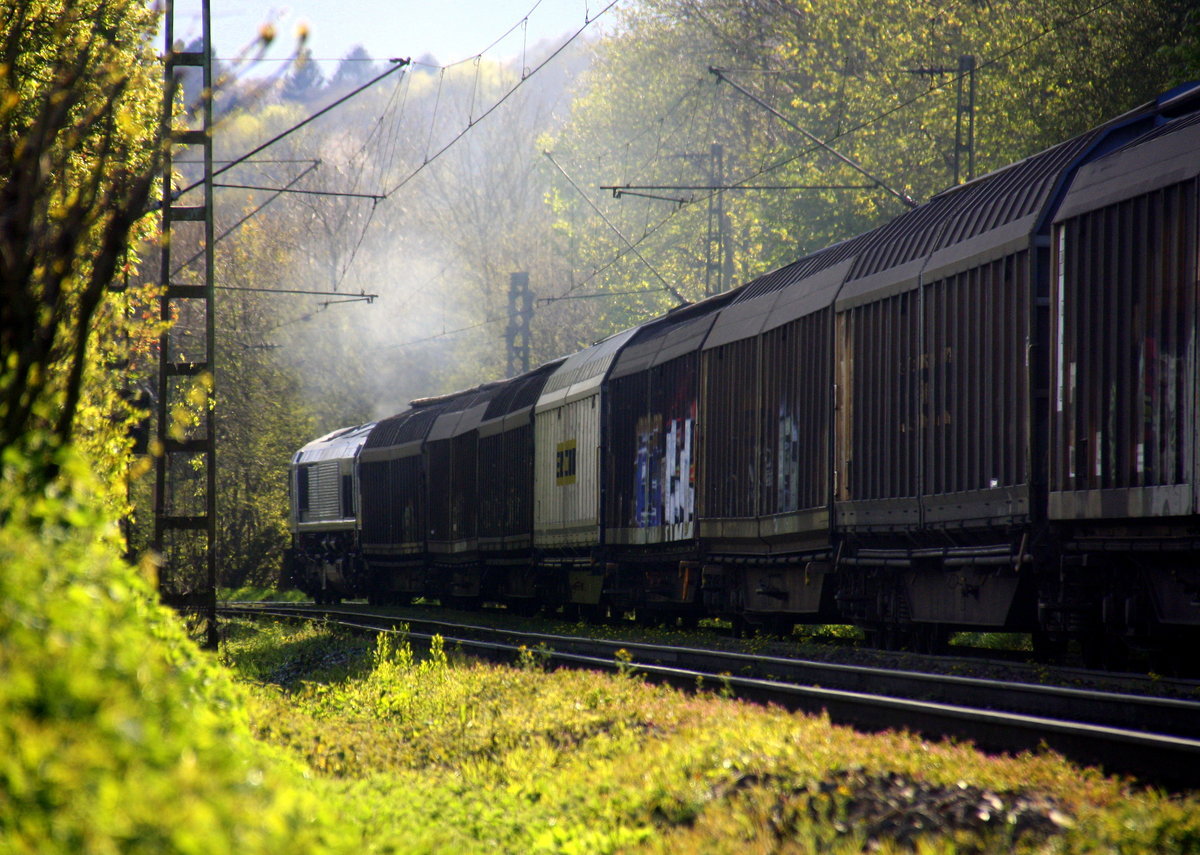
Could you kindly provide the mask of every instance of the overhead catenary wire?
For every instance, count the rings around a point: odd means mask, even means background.
[[[244,215],[233,224],[214,238],[214,246],[283,195],[286,190],[317,169],[321,164],[321,160],[315,160],[310,163],[309,167],[296,176],[282,188],[274,191],[272,196]],[[184,269],[204,255],[205,250],[201,249],[195,253],[171,271],[171,277],[176,276]]]
[[[556,58],[582,34],[590,24],[614,7],[621,0],[611,0],[596,16],[570,36],[550,54],[486,110],[479,117],[473,124],[466,127],[424,162],[384,194],[388,198],[408,184],[430,164],[435,161],[464,137],[472,128],[502,105],[526,82]]]
[[[344,301],[365,301],[369,303],[380,297],[376,294],[368,294],[361,291],[357,294],[345,292],[297,289],[260,288],[256,287],[217,285],[215,290],[241,292],[283,294],[321,296],[332,296],[348,298]]]
[[[410,64],[410,60],[396,58],[389,60],[391,66],[380,74],[329,104],[298,123],[271,138],[245,154],[228,162],[219,169],[213,171],[212,176],[215,177],[244,162],[319,118],[377,83],[388,76]],[[171,194],[177,199],[193,189],[201,185],[204,181],[199,181]]]
[[[384,157],[377,167],[375,174],[375,181],[378,186],[383,186],[391,172],[398,154],[401,138],[400,129],[404,121],[412,88],[412,75],[406,75],[396,90],[400,93],[399,104],[393,110],[396,118],[390,124],[386,132],[385,143],[382,149]]]
[[[642,294],[643,295],[647,293],[644,289],[637,289],[635,290],[598,292],[583,294],[575,294],[569,293],[558,296],[536,298],[536,302],[540,304],[550,304],[563,301],[585,299],[596,299],[620,296],[626,296]]]
[[[814,146],[830,154],[845,165],[858,172],[873,182],[878,187],[896,198],[909,208],[916,208],[919,204],[907,194],[894,188],[872,173],[855,160],[842,153],[783,114],[760,97],[730,79],[722,68],[709,67],[709,71],[717,77],[718,81],[726,83],[812,142]]]
[[[359,163],[350,184],[352,190],[357,191],[368,161],[366,154],[373,141],[379,135],[380,141],[376,146],[382,151],[386,151],[389,143],[385,135],[389,133],[389,129],[385,129],[385,120],[394,110],[398,94],[407,81],[411,79],[411,75],[405,74],[398,78],[385,106],[378,117],[356,153],[352,156],[351,161],[357,159]],[[380,183],[381,174],[377,171],[375,175],[376,184]]]
[[[386,197],[382,197],[373,201],[365,222],[351,251],[344,265],[334,286],[335,291],[340,287],[358,254],[365,239],[368,230],[376,214],[379,204]]]
[[[448,330],[419,339],[384,346],[380,349],[400,349],[430,342],[442,338],[467,332],[485,326],[507,320],[507,316],[496,316],[487,318],[473,324],[452,330]]]
[[[554,59],[584,31],[594,19],[589,20],[535,68],[527,71],[523,66],[520,80],[495,103],[449,142],[430,157],[427,151],[425,161],[411,174],[390,191],[372,196],[372,207],[348,260],[335,284],[335,289],[343,281],[355,259],[374,217],[378,204],[402,187],[426,166],[434,161],[461,139],[471,128],[501,105],[525,82]],[[397,70],[412,65],[411,59],[392,59],[389,68],[305,119],[238,158],[227,162],[221,169],[214,172],[215,176],[249,159],[374,85]],[[495,46],[527,21],[530,14],[538,8],[542,0],[538,0],[525,16],[480,53],[485,52]],[[173,194],[177,199],[200,184],[194,183]],[[612,0],[596,17],[602,15],[614,6],[620,0]],[[434,129],[431,121],[430,140]],[[445,69],[450,66],[443,66],[441,70],[444,76]],[[436,122],[436,110],[432,122]]]
[[[637,257],[656,277],[666,291],[676,298],[680,305],[684,305],[689,302],[675,287],[671,285],[645,257],[637,250],[635,245],[622,233],[558,163],[554,158],[551,152],[545,150],[544,154],[562,175],[614,233],[620,238]]]
[[[1001,62],[1049,35],[1074,24],[1114,4],[1117,0],[1102,0],[1073,16],[1060,20],[1009,49],[976,65],[976,72]],[[957,74],[902,102],[854,125],[841,129],[835,134],[825,139],[825,143],[832,143],[838,139],[869,127],[908,107],[944,88],[957,84],[966,74]],[[572,285],[571,291],[578,289],[625,258],[629,253],[668,224],[686,206],[678,206],[671,209],[637,239],[634,246],[620,250],[607,262],[600,266]],[[818,146],[812,145],[795,154],[761,167],[731,183],[734,187],[726,187],[705,196],[690,200],[689,204],[705,200],[715,193],[726,192],[736,186],[753,181],[768,173],[788,165],[816,150]]]
[[[869,127],[910,106],[944,88],[957,84],[967,77],[968,71],[940,81],[918,94],[861,122],[843,129],[823,141],[830,143]],[[1070,26],[1091,15],[1113,4],[1118,0],[1103,0],[1074,16],[1059,21],[1006,51],[977,64],[975,72],[999,63],[1043,38],[1065,27]],[[781,168],[813,152],[817,146],[809,146],[796,154],[775,162],[745,177],[742,181],[753,180],[768,172]]]
[[[524,67],[519,80],[490,106],[440,148],[431,155],[426,151],[421,163],[381,195],[382,199],[373,203],[373,208],[363,227],[350,258],[338,280],[338,284],[345,279],[373,221],[376,207],[402,189],[459,142],[473,129],[505,103],[527,82],[559,56],[568,47],[593,23],[613,8],[621,0],[611,0],[597,14],[585,22],[583,26],[570,35],[535,67],[526,73]],[[520,21],[488,47],[481,54],[498,44],[508,35],[515,31]],[[456,63],[451,65],[438,67],[443,73],[447,68],[463,63]],[[527,15],[532,13],[540,4],[538,0]],[[432,120],[430,139],[432,140]],[[433,121],[436,121],[436,112]]]
[[[378,200],[384,198],[380,195],[340,191],[304,190],[287,187],[279,188],[256,185],[236,184],[216,183],[214,187],[225,189],[236,189],[318,196],[356,198]]]
[[[520,80],[474,121],[470,115],[467,127],[386,194],[324,193],[317,191],[292,191],[293,185],[319,165],[321,161],[312,161],[311,166],[282,188],[267,188],[250,185],[221,185],[228,188],[266,191],[274,193],[271,197],[246,215],[215,239],[214,243],[238,228],[286,192],[300,192],[309,194],[369,198],[372,202],[371,210],[333,291],[323,293],[339,295],[345,293],[336,290],[344,279],[362,244],[380,202],[403,187],[426,166],[448,150],[481,120],[487,117],[502,104],[529,79],[552,61],[597,19],[616,5],[619,0],[612,0],[593,18],[585,3],[585,23],[562,44],[532,70],[525,65],[525,51],[527,46],[523,44]],[[275,163],[292,162],[292,159],[270,160],[253,160],[254,156],[321,117],[398,70],[412,65],[411,59],[392,59],[390,67],[305,119],[237,158],[223,162],[222,168],[211,173],[215,176],[244,163]],[[221,290],[239,290],[269,293],[285,293],[314,295],[320,293],[306,290],[241,288],[225,285]],[[485,51],[498,44],[519,26],[524,26],[526,38],[529,15],[538,8],[543,0],[537,0],[530,10],[520,21],[492,43]],[[322,303],[322,308],[335,303],[365,300],[370,303],[379,295],[366,295],[360,291],[360,295],[347,295],[347,299]],[[397,122],[391,135],[389,161],[394,158],[399,134]],[[196,182],[172,193],[173,198],[178,199],[204,182]],[[359,151],[365,151],[370,137],[377,131],[383,120],[382,116]],[[489,318],[462,331],[497,322],[500,318]],[[357,187],[362,174],[364,162],[356,173],[352,186]],[[398,85],[389,102],[390,108],[394,103]],[[176,269],[176,273],[192,261],[194,257]],[[390,165],[390,161],[379,176],[386,175]]]

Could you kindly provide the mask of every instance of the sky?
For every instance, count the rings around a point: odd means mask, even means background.
[[[578,30],[589,16],[594,19],[611,0],[297,0],[282,3],[269,0],[211,0],[213,43],[220,58],[234,56],[241,47],[253,41],[263,22],[274,22],[278,36],[269,56],[285,58],[294,47],[296,27],[304,22],[309,30],[307,45],[328,73],[355,45],[362,45],[374,59],[408,57],[417,60],[432,55],[443,66],[486,52],[489,58],[504,59],[520,56],[526,41],[529,47],[544,39],[553,39]],[[200,35],[199,0],[176,0],[176,37],[186,42]],[[611,11],[600,20],[611,20]]]

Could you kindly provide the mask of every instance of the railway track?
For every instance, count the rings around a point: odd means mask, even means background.
[[[605,670],[634,669],[647,678],[690,689],[700,686],[729,689],[738,697],[809,712],[827,712],[833,721],[873,731],[902,728],[933,738],[952,736],[971,740],[983,750],[1009,752],[1037,750],[1042,744],[1079,762],[1101,766],[1108,772],[1135,776],[1146,783],[1176,788],[1200,787],[1200,703],[1191,700],[834,663],[652,643],[576,637],[324,607],[272,604],[225,604],[220,610],[227,615],[325,620],[362,631],[389,631],[407,623],[409,637],[419,642],[440,634],[447,643],[485,658],[512,661],[522,648],[536,650],[551,665]]]

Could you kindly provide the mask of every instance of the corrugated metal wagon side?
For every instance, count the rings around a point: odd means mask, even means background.
[[[704,601],[711,612],[740,614],[755,623],[778,623],[785,632],[795,621],[832,618],[830,517],[830,424],[833,389],[832,356],[832,302],[857,249],[854,240],[810,256],[746,285],[731,304],[722,309],[704,345],[702,357],[702,402],[700,424],[700,537],[707,555],[703,568]]]
[[[547,599],[585,606],[599,605],[604,578],[601,485],[604,409],[607,405],[605,382],[616,355],[637,330],[631,328],[569,357],[549,376],[535,409],[535,472],[534,547],[547,584]]]
[[[562,360],[555,360],[519,377],[506,381],[489,403],[478,428],[478,470],[479,544],[485,568],[483,597],[500,600],[516,611],[533,612],[539,607],[537,578],[533,567],[534,483],[534,407],[550,374],[561,365]]]
[[[719,309],[733,297],[731,292],[675,311],[640,328],[634,339],[623,348],[609,376],[604,473],[605,533],[609,546],[607,594],[610,604],[622,609],[640,609],[643,617],[655,612],[696,620],[700,614],[701,552],[697,535],[695,502],[698,465],[697,433],[699,402],[700,350]]]
[[[1094,131],[943,194],[880,229],[858,258],[837,299],[836,520],[841,535],[839,607],[848,618],[887,634],[917,632],[919,639],[938,647],[953,629],[971,627],[1033,628],[1036,620],[1036,576],[1032,562],[1043,477],[1032,460],[1045,429],[1045,407],[1036,405],[1037,378],[1045,375],[1047,219],[1065,177],[1099,138]]]
[[[1066,554],[1062,571],[1063,587],[1044,597],[1055,610],[1046,620],[1056,630],[1086,626],[1113,639],[1178,632],[1200,626],[1200,475],[1198,459],[1200,388],[1197,355],[1200,291],[1198,267],[1200,216],[1200,113],[1178,118],[1143,138],[1081,169],[1057,214],[1053,232],[1052,418],[1049,514],[1060,532]]]
[[[422,452],[426,438],[447,400],[437,399],[414,402],[411,409],[379,422],[369,436],[359,458],[361,492],[363,553],[370,571],[371,589],[367,594],[373,602],[396,602],[423,595],[426,590],[427,547],[426,540],[429,522],[428,477]]]
[[[478,427],[491,401],[503,384],[494,383],[458,395],[443,406],[426,439],[423,452],[428,479],[429,509],[429,526],[427,544],[431,563],[428,594],[463,606],[478,605],[481,596],[482,563],[478,540]]]

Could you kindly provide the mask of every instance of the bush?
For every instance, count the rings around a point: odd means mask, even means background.
[[[179,620],[160,606],[147,574],[120,561],[113,526],[71,496],[16,497],[10,484],[0,488],[0,740],[0,851],[22,853],[176,852],[181,853],[322,851],[335,843],[316,799],[296,786],[296,767],[250,738],[242,693],[223,670],[189,640]]]

